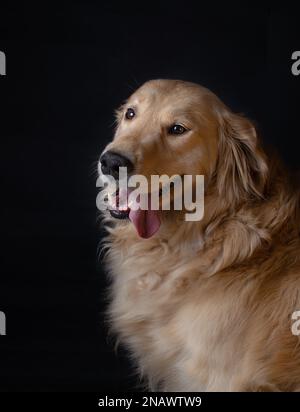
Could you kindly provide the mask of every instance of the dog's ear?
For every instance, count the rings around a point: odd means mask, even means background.
[[[246,118],[240,115],[235,114],[226,109],[219,115],[219,153],[216,174],[218,193],[232,205],[244,200],[252,198],[262,198],[268,173],[268,168],[265,155],[259,144],[256,130],[253,124]]]

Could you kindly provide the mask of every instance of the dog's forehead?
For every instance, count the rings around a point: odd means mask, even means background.
[[[144,84],[134,92],[131,98],[136,98],[142,100],[140,101],[146,100],[166,98],[170,97],[174,97],[174,95],[181,96],[190,95],[190,96],[198,94],[199,95],[200,88],[196,85],[189,83],[177,81],[167,80],[157,80],[155,81],[150,81]]]
[[[166,110],[170,112],[175,112],[183,110],[189,110],[194,105],[202,103],[204,94],[200,86],[189,83],[169,80],[160,80],[156,81],[151,81],[144,84],[131,95],[128,100],[128,104],[135,106],[142,106],[145,108],[149,107],[159,110]]]

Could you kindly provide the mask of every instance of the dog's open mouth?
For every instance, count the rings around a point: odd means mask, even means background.
[[[158,230],[161,224],[158,210],[151,210],[151,194],[148,195],[148,206],[147,210],[132,208],[127,204],[128,198],[129,193],[127,191],[123,193],[118,189],[115,196],[115,201],[113,206],[110,210],[111,216],[117,219],[128,219],[132,222],[136,229],[140,237],[145,238],[149,238],[153,236]]]
[[[125,211],[121,211],[116,209],[112,210],[110,210],[110,213],[112,217],[119,219],[127,219],[129,216],[129,210]]]
[[[110,209],[110,212],[111,216],[117,219],[125,219],[129,218],[130,208],[128,207],[124,210],[121,208],[119,192],[119,188],[116,193],[115,202],[115,208]]]

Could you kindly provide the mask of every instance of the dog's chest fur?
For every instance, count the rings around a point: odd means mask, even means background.
[[[247,317],[240,304],[237,311],[237,293],[248,293],[245,287],[242,292],[237,290],[234,285],[230,287],[227,279],[222,280],[199,275],[199,258],[188,248],[184,251],[178,249],[170,250],[167,242],[152,239],[148,241],[134,240],[136,235],[123,235],[122,230],[114,239],[109,252],[109,266],[112,277],[112,299],[109,311],[113,328],[135,357],[140,371],[147,379],[151,388],[167,390],[205,390],[216,391],[230,390],[238,384],[231,379],[235,376],[238,381],[244,359]],[[228,333],[231,337],[228,341]]]

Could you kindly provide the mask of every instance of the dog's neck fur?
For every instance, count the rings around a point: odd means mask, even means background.
[[[274,239],[282,236],[284,241],[298,237],[300,229],[299,224],[300,195],[298,188],[293,187],[285,169],[277,157],[272,157],[268,162],[270,174],[260,197],[251,195],[232,205],[227,199],[221,197],[213,180],[212,180],[205,197],[205,214],[203,220],[196,222],[185,222],[184,217],[184,212],[175,211],[166,217],[157,239],[168,244],[174,251],[179,243],[181,251],[186,248],[184,253],[195,254],[205,251],[210,254],[209,259],[211,263],[211,254],[215,251],[217,264],[209,269],[205,267],[206,272],[212,274],[240,261],[250,258],[255,254],[256,249],[263,247],[268,249]],[[238,243],[240,248],[234,247]],[[223,244],[226,239],[226,248]],[[187,240],[183,244],[182,239]],[[138,242],[143,241],[137,238]]]

